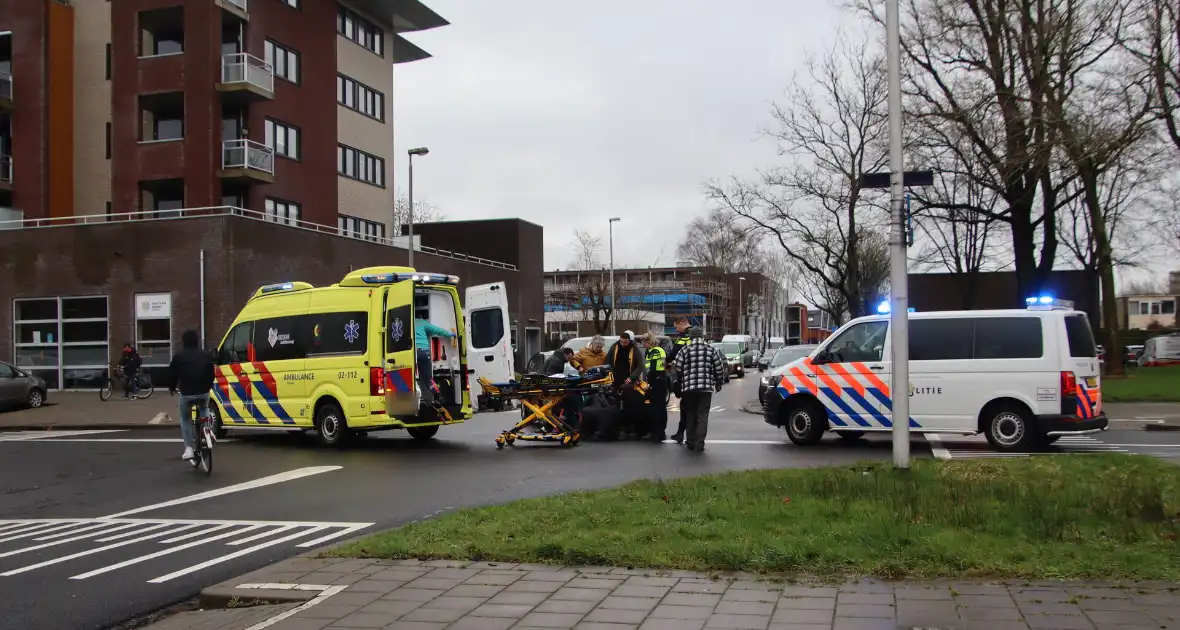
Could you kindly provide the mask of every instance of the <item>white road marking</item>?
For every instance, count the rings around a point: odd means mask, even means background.
[[[134,558],[84,573],[73,576],[69,579],[76,580],[86,579],[98,575],[143,562],[166,555],[219,540],[235,536],[242,533],[262,528],[262,525],[256,525],[198,540]]]
[[[102,530],[99,534],[104,534],[128,528],[124,525],[111,530],[109,523],[98,523],[92,525],[71,531],[67,531],[56,533],[47,536],[43,536],[33,539],[36,541],[41,541],[52,540],[86,532],[91,532],[94,530]]]
[[[246,630],[263,630],[277,623],[318,605],[334,595],[349,587],[342,585],[333,586],[317,585],[285,584],[243,584],[237,586],[238,589],[296,590],[317,590],[321,592],[312,599],[297,607],[246,628]]]
[[[151,419],[148,424],[151,425],[156,425],[160,424],[164,422],[170,422],[170,418],[168,414],[164,412],[160,412]]]
[[[173,523],[164,523],[155,525],[130,532],[112,536],[96,539],[96,542],[109,542],[119,540],[153,531],[167,527],[174,527]],[[168,534],[174,534],[198,527],[198,525],[190,525],[170,530]]]
[[[263,538],[271,536],[277,533],[294,529],[297,525],[284,525],[275,529],[242,539],[232,541],[226,544],[233,546],[238,546]]]
[[[29,551],[33,551],[90,538],[97,535],[105,534],[106,530],[98,530],[86,534],[58,540],[51,542],[18,549],[2,553],[0,553],[0,558],[18,555]],[[124,527],[120,527],[117,529],[124,529]]]
[[[947,460],[951,459],[951,454],[943,445],[940,434],[924,434],[930,446],[933,456],[937,459]]]
[[[166,539],[159,542],[162,544],[170,544],[202,536],[234,527],[234,525],[224,524],[207,529],[172,538]]]
[[[337,532],[309,541],[296,545],[301,548],[308,548],[317,546],[334,539],[342,537],[360,530],[365,529],[369,525],[357,525],[352,527],[343,529]]]
[[[168,535],[173,532],[165,531],[96,548],[84,551],[58,558],[1,573],[0,576],[6,577],[45,567],[116,548]]]
[[[183,569],[149,580],[148,583],[162,583],[181,576],[191,573],[246,555],[255,551],[286,542],[326,529],[326,526],[318,526],[280,538],[266,542],[244,549]]]
[[[77,523],[71,522],[63,525],[61,524],[54,526],[52,522],[47,524],[43,523],[24,529],[18,529],[6,532],[6,534],[18,534],[0,538],[0,543],[23,538],[27,538],[72,527]]]
[[[1098,440],[1088,435],[1068,435],[1059,437],[1049,451],[1030,453],[1013,453],[999,452],[992,449],[984,435],[926,434],[936,458],[943,459],[977,459],[1014,458],[1047,455],[1111,453],[1128,453],[1130,445],[1109,443]]]
[[[104,517],[102,519],[114,519],[145,512],[207,499],[284,482],[332,471],[342,469],[342,466],[319,466],[302,468],[278,474],[177,499],[134,509]]]
[[[37,431],[25,431],[9,433],[0,433],[0,442],[9,442],[41,440],[65,437],[106,434],[127,431],[124,429],[110,429],[108,430],[73,430],[55,431],[51,430]]]

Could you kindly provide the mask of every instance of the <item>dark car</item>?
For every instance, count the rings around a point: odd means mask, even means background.
[[[758,392],[759,403],[765,405],[765,393],[773,387],[782,375],[786,365],[794,361],[808,356],[817,349],[819,345],[794,345],[782,347],[775,351],[769,365],[769,374],[762,376],[759,383]]]
[[[20,406],[32,408],[41,407],[47,399],[47,385],[44,380],[7,363],[0,362],[0,406]]]

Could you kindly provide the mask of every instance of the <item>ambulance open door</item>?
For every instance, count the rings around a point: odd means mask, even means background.
[[[483,394],[477,378],[482,377],[494,383],[504,382],[513,378],[515,373],[513,349],[511,343],[511,322],[508,311],[508,298],[505,284],[501,281],[489,284],[467,287],[465,294],[465,309],[467,324],[467,345],[468,363],[472,366],[475,378],[470,380],[473,403]]]
[[[384,324],[383,328],[385,395],[387,416],[395,418],[409,418],[417,415],[420,401],[416,377],[414,330],[414,282],[402,279],[387,288],[384,300]]]

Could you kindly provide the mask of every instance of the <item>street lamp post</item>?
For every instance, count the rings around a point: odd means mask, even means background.
[[[746,279],[745,277],[739,277],[739,333],[737,334],[745,334],[745,312],[743,307],[744,301],[743,284]]]
[[[614,276],[613,245],[613,223],[620,221],[620,217],[609,217],[608,222],[609,260],[610,268],[609,274],[610,292],[611,324],[611,336],[616,335],[616,294]]]
[[[891,283],[890,326],[891,330],[893,455],[895,468],[907,470],[910,466],[909,386],[908,289],[905,213],[903,202],[904,167],[903,154],[901,79],[900,14],[899,0],[886,0],[886,32],[888,96],[890,193],[892,225],[890,251]]]
[[[425,147],[418,147],[407,151],[409,160],[408,191],[408,215],[407,220],[408,230],[408,266],[413,268],[414,264],[414,217],[413,213],[414,205],[413,187],[414,183],[413,170],[413,158],[416,156],[424,156],[429,153],[429,149]]]

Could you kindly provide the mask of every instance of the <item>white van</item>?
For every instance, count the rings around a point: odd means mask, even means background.
[[[468,287],[465,292],[467,359],[475,378],[468,379],[472,400],[477,409],[485,409],[491,406],[490,401],[484,395],[478,379],[482,377],[494,383],[505,382],[513,378],[515,373],[514,356],[511,340],[511,324],[508,308],[507,290],[503,281]]]
[[[1026,310],[958,311],[910,313],[910,428],[916,432],[964,434],[984,433],[994,448],[1001,451],[1029,451],[1056,441],[1062,435],[1105,431],[1109,423],[1102,409],[1099,368],[1096,346],[1086,314],[1062,305],[1040,310],[1044,300]],[[815,444],[830,430],[852,440],[870,432],[891,432],[891,376],[889,315],[860,317],[845,324],[809,356],[776,369],[770,380],[778,382],[766,394],[765,421],[785,430],[795,444]]]
[[[1147,367],[1162,366],[1180,363],[1180,335],[1175,334],[1151,338],[1146,341],[1139,359],[1139,365]]]

